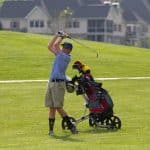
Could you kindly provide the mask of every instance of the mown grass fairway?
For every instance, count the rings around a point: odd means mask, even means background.
[[[73,135],[68,131],[62,131],[61,126],[61,119],[59,115],[57,115],[55,130],[55,137],[48,137],[48,125],[47,110],[44,106],[44,97],[47,83],[34,83],[0,84],[0,149],[21,150],[77,150],[75,149],[84,150],[135,150],[149,150],[150,148],[149,140],[150,136],[150,109],[150,79],[146,79],[144,80],[125,80],[103,81],[103,87],[109,91],[114,101],[114,112],[122,119],[122,129],[114,132],[103,129],[94,129],[88,126],[88,120],[77,125],[80,132],[78,135]],[[53,57],[48,51],[46,47],[50,36],[17,33],[0,31],[0,58],[0,80],[41,79],[48,79],[50,69]],[[71,76],[75,74],[76,72],[72,70],[71,66],[75,60],[82,60],[90,66],[95,77],[115,77],[150,76],[150,52],[148,49],[144,49],[107,44],[94,42],[81,41],[96,49],[101,49],[99,59],[96,58],[95,52],[82,47],[74,43],[73,59],[66,73]],[[83,113],[84,109],[84,103],[82,98],[73,94],[66,94],[65,104],[65,108],[70,114],[76,118],[80,117]]]
[[[30,34],[20,33],[6,32],[0,31],[0,42],[2,43],[0,46],[0,61],[1,67],[0,76],[1,80],[16,79],[43,79],[48,78],[53,58],[53,55],[48,52],[47,47],[48,42],[51,37],[49,36]],[[72,71],[72,65],[75,60],[80,60],[88,64],[92,68],[92,72],[95,77],[109,77],[142,76],[150,76],[150,49],[143,49],[139,48],[122,46],[118,45],[107,44],[96,42],[85,41],[81,41],[82,43],[91,47],[99,52],[99,58],[96,58],[96,51],[94,50],[88,49],[71,41],[74,45],[74,49],[72,55],[72,60],[66,74],[73,76],[76,72]]]
[[[37,83],[31,84],[32,83],[22,84],[1,84],[0,93],[1,100],[0,101],[0,142],[0,149],[35,149],[68,150],[72,149],[74,150],[78,149],[82,150],[86,149],[90,150],[92,149],[97,150],[101,149],[118,150],[122,149],[125,150],[148,150],[150,147],[149,143],[150,131],[149,123],[150,125],[149,114],[149,100],[150,94],[149,92],[150,82],[141,80],[137,82],[136,80],[128,82],[126,81],[105,81],[104,84],[109,90],[111,94],[114,99],[115,107],[115,111],[117,115],[121,117],[123,124],[122,129],[116,132],[107,131],[106,129],[93,129],[88,126],[88,121],[83,122],[77,126],[80,131],[79,135],[71,135],[69,131],[62,131],[60,126],[61,120],[58,115],[55,128],[55,136],[50,138],[47,134],[48,130],[47,113],[46,109],[43,106],[43,102],[46,84],[45,82],[41,84]],[[71,95],[67,94],[66,96],[65,107],[68,112],[77,118],[83,114],[83,101],[81,97],[78,97],[72,94]]]

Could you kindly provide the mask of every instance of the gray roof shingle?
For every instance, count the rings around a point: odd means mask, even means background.
[[[22,18],[26,16],[34,7],[35,6],[35,2],[31,1],[5,1],[3,4],[3,5],[0,12],[0,17],[3,18]]]
[[[135,19],[136,16],[134,15],[136,15],[143,19],[145,22],[150,23],[150,10],[148,9],[147,8],[144,4],[144,2],[143,2],[144,0],[122,0],[122,1],[121,5],[124,10],[125,19],[127,19],[127,21],[132,21],[130,20]],[[150,2],[149,0],[148,2]]]
[[[73,14],[74,17],[106,17],[108,14],[110,6],[99,6],[93,5],[95,6],[88,5],[91,4],[101,4],[100,0],[43,0],[44,3],[47,8],[48,13],[54,17],[60,15],[60,11],[61,12],[68,7],[73,10],[74,13]],[[0,11],[0,17],[3,18],[22,18],[26,16],[36,5],[40,5],[41,1],[42,0],[29,0],[23,1],[17,0],[13,1],[9,0],[11,1],[4,1],[3,5]],[[138,16],[148,23],[150,23],[150,9],[147,9],[144,4],[145,3],[142,2],[146,0],[122,0],[121,2],[121,6],[123,9],[123,15],[126,21],[135,22],[138,20],[137,17]],[[148,3],[150,3],[150,0],[147,0]]]
[[[124,6],[123,13],[123,18],[128,22],[137,22],[138,21],[136,17],[133,13],[133,11],[129,9],[129,8]]]
[[[93,0],[95,1],[89,0],[82,0],[83,4],[82,6],[79,0],[43,0],[48,11],[51,16],[55,17],[59,16],[62,11],[64,11],[68,6],[72,11],[73,9],[73,16],[76,17],[103,17],[107,16],[109,7],[108,6],[104,7],[98,6],[89,6],[87,5],[92,3],[95,4],[99,3],[100,4],[99,0]],[[0,13],[0,17],[3,18],[20,18],[24,17],[32,10],[35,5],[41,5],[41,0],[37,0],[19,1],[21,0],[15,1],[11,1],[5,1],[2,7],[2,9]]]
[[[50,15],[54,16],[58,16],[60,13],[61,12],[68,7],[73,10],[77,10],[75,9],[80,7],[80,6],[77,0],[60,0],[62,1],[58,0],[44,0],[45,4]]]
[[[74,16],[77,17],[82,17],[80,18],[86,17],[90,17],[88,18],[93,17],[97,17],[104,18],[108,16],[108,13],[110,9],[110,6],[108,5],[103,6],[105,5],[101,6],[84,6],[80,8],[79,9],[79,10],[75,12]]]
[[[81,5],[81,3],[77,0],[60,0],[62,1],[58,0],[44,0],[45,3],[47,7],[49,14],[53,16],[57,16],[60,15],[60,11],[61,12],[68,7],[72,10],[73,10],[73,17],[106,17],[108,13],[108,11],[110,7],[111,6],[88,6],[89,3],[90,5],[93,1],[93,4],[99,4],[97,3],[101,4],[99,0],[93,0],[95,1],[89,0],[84,0],[82,4],[84,4],[85,5]]]
[[[103,3],[99,0],[82,0],[85,5],[92,5],[97,4],[101,4]]]

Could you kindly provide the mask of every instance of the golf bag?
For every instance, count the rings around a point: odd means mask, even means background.
[[[93,79],[91,75],[87,73],[88,74],[84,74],[78,77],[77,76],[73,77],[72,82],[75,83],[76,83],[76,94],[79,95],[85,95],[86,107],[88,107],[90,112],[90,115],[94,116],[95,114],[99,114],[101,116],[101,120],[105,119],[109,114],[109,116],[113,115],[113,105],[114,105],[112,100],[109,94],[106,90],[102,88],[102,83],[99,83],[94,80]]]
[[[73,77],[71,81],[70,81],[66,84],[67,90],[67,91],[71,93],[75,91],[76,93],[76,95],[82,95],[85,101],[85,105],[89,110],[89,114],[85,114],[76,120],[74,117],[70,117],[70,120],[76,124],[76,125],[81,122],[87,119],[89,119],[89,126],[93,127],[97,127],[111,129],[120,129],[121,127],[121,121],[119,117],[115,116],[114,117],[113,108],[114,105],[111,97],[107,91],[103,88],[102,87],[102,83],[99,83],[95,81],[89,73],[85,73],[87,74],[82,74],[82,75],[78,77],[78,76]],[[62,122],[62,128],[65,129],[67,128],[66,123],[67,122]]]

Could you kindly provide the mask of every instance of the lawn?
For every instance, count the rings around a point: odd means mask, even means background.
[[[0,31],[0,43],[4,43],[0,45],[0,66],[1,64],[0,78],[1,80],[16,79],[44,79],[48,78],[49,74],[49,70],[51,69],[52,61],[54,57],[47,49],[47,44],[51,36],[38,35],[32,34],[20,33]],[[74,46],[74,49],[72,55],[72,60],[68,69],[67,72],[68,75],[73,75],[77,72],[72,71],[72,65],[75,60],[80,60],[88,64],[92,68],[92,72],[95,77],[123,77],[130,76],[128,77],[135,76],[150,76],[150,49],[143,49],[139,48],[108,44],[98,42],[80,41],[84,44],[94,49],[92,50],[84,47],[76,43],[71,40]],[[95,48],[99,54],[99,58],[96,57],[96,53]]]
[[[150,134],[149,129],[150,120],[149,118],[150,114],[149,107],[149,100],[150,94],[149,90],[150,84],[149,80],[141,80],[137,82],[136,80],[132,80],[128,81],[104,81],[104,87],[108,89],[114,100],[115,105],[114,109],[117,115],[121,118],[122,122],[122,129],[116,132],[110,131],[106,129],[95,129],[88,126],[88,121],[84,121],[78,125],[79,133],[78,135],[73,135],[68,131],[62,131],[61,126],[61,119],[58,115],[57,118],[55,128],[55,137],[48,137],[48,128],[47,111],[44,107],[44,96],[46,85],[48,83],[42,83],[5,84],[1,84],[0,89],[0,119],[0,149],[9,149],[13,150],[27,149],[25,150],[33,149],[37,149],[68,150],[85,149],[90,150],[92,149],[97,150],[101,149],[118,150],[148,150],[150,147],[149,140]],[[74,94],[66,94],[65,108],[70,114],[76,118],[79,118],[83,114],[84,108],[83,101],[81,97]]]
[[[150,131],[150,110],[149,112],[150,104],[149,100],[150,94],[150,79],[143,80],[125,80],[103,81],[104,88],[108,89],[114,101],[115,107],[114,106],[115,113],[122,119],[122,129],[115,132],[104,129],[94,128],[89,127],[87,120],[78,125],[79,133],[78,135],[73,135],[68,131],[62,131],[61,126],[61,118],[57,114],[57,118],[55,128],[55,137],[48,137],[48,112],[44,105],[44,97],[47,83],[24,83],[4,84],[0,83],[0,149],[23,150],[32,150],[36,149],[48,150],[46,149],[55,150],[77,150],[75,149],[84,150],[84,149],[91,150],[91,149],[96,150],[102,149],[109,150],[149,150],[150,148],[149,140],[150,134],[149,129]],[[47,42],[53,37],[43,35],[31,34],[12,32],[0,31],[0,58],[0,80],[43,79],[48,79],[51,66],[54,56],[49,53],[47,49]],[[72,65],[75,60],[80,60],[88,64],[92,68],[92,72],[95,77],[135,77],[150,76],[150,50],[132,47],[80,40],[82,41],[79,41],[95,49],[99,52],[99,58],[96,58],[96,51],[81,46],[74,42],[73,41],[74,49],[72,55],[72,60],[67,71],[68,75],[72,76],[76,74],[76,72],[72,70]],[[65,97],[65,110],[77,119],[83,114],[84,108],[82,97],[67,93]]]

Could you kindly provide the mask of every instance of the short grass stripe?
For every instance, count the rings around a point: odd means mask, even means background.
[[[117,77],[113,78],[96,78],[94,79],[99,81],[100,80],[104,81],[105,80],[139,80],[150,79],[150,77]],[[3,80],[1,81],[0,82],[1,83],[31,83],[38,82],[36,83],[41,82],[48,82],[48,80]]]

